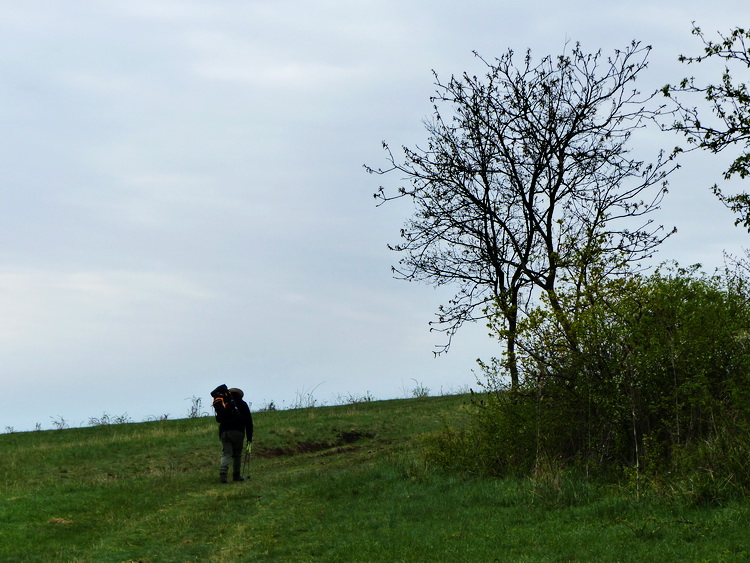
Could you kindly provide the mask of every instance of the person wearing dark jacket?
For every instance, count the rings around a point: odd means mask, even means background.
[[[230,388],[228,392],[230,400],[216,408],[216,419],[219,424],[219,435],[222,445],[222,453],[220,465],[220,483],[228,483],[227,479],[230,462],[232,462],[233,470],[233,481],[245,481],[241,473],[241,468],[243,447],[246,437],[248,445],[253,442],[253,419],[248,404],[243,400],[244,394],[242,390],[237,388]]]

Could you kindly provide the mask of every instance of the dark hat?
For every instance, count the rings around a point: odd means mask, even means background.
[[[244,397],[244,394],[242,390],[238,388],[231,388],[227,391],[231,392],[229,393],[238,394],[241,399]]]

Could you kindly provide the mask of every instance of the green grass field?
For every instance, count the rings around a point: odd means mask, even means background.
[[[637,497],[625,489],[569,479],[509,480],[463,478],[434,471],[420,461],[418,436],[457,421],[465,409],[466,396],[448,396],[255,413],[256,437],[249,481],[224,485],[218,483],[219,441],[212,417],[0,435],[0,561],[170,562],[203,561],[421,561],[540,561],[750,561],[750,508],[747,503],[711,508],[684,507],[665,499]]]

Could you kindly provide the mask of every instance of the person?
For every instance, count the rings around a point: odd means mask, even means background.
[[[245,480],[241,473],[243,447],[246,438],[248,446],[253,442],[253,421],[249,406],[243,399],[245,394],[238,388],[232,388],[227,390],[229,401],[223,403],[216,410],[216,419],[219,424],[219,435],[222,446],[222,452],[220,464],[220,483],[227,483],[230,463],[233,469],[233,481],[240,482]]]

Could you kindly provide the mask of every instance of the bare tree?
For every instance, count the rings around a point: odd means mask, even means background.
[[[428,137],[426,148],[403,148],[404,160],[400,163],[388,145],[384,144],[389,164],[385,169],[366,168],[376,174],[399,173],[407,184],[391,192],[381,187],[375,196],[381,203],[403,197],[412,199],[416,211],[401,230],[402,242],[390,247],[404,255],[395,270],[397,277],[437,284],[458,284],[457,294],[439,310],[435,328],[448,333],[447,350],[451,338],[464,322],[482,319],[499,312],[504,324],[506,367],[514,387],[519,383],[515,348],[518,325],[534,292],[543,292],[564,327],[571,325],[557,297],[558,283],[568,283],[583,288],[593,276],[601,278],[649,255],[665,237],[645,216],[657,208],[666,190],[666,176],[674,167],[660,153],[652,165],[631,157],[628,145],[631,135],[661,111],[644,108],[653,95],[644,96],[628,87],[645,67],[649,49],[635,42],[606,60],[600,53],[585,54],[577,44],[570,53],[533,62],[529,51],[517,67],[512,50],[492,62],[477,56],[486,68],[485,76],[453,76],[446,84],[435,75],[437,92],[432,98],[435,113],[426,126]]]

